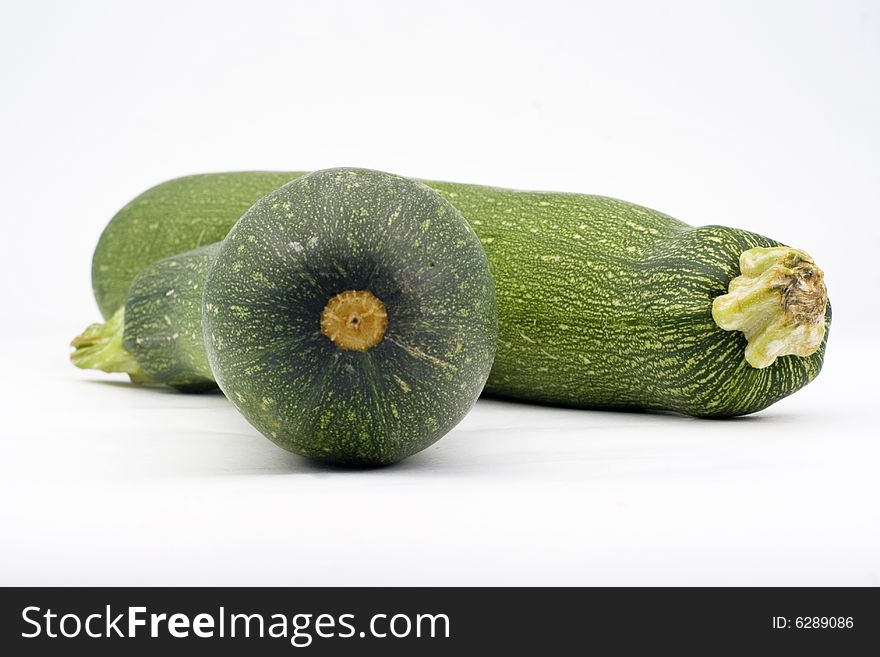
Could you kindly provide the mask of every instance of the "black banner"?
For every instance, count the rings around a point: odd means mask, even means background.
[[[64,650],[81,650],[90,655],[191,655],[194,650],[210,650],[212,654],[314,654],[449,655],[464,650],[511,651],[515,654],[568,654],[599,649],[617,654],[653,647],[678,654],[710,654],[739,650],[753,654],[798,650],[800,654],[852,654],[880,644],[880,595],[876,588],[769,589],[651,588],[647,589],[453,588],[214,588],[188,589],[152,588],[8,588],[0,590],[0,646],[7,655],[60,653]]]

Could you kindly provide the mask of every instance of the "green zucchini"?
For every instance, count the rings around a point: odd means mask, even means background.
[[[126,204],[113,218],[101,235],[92,259],[93,291],[103,317],[107,320],[125,303],[131,282],[142,269],[155,261],[222,240],[235,222],[258,199],[302,174],[267,172],[197,175],[175,179],[155,186]],[[188,230],[179,230],[185,224]]]
[[[219,252],[221,242],[213,244],[154,262],[139,272],[131,283],[124,307],[118,310],[106,324],[94,324],[72,342],[75,349],[71,359],[79,368],[128,373],[133,381],[144,384],[163,384],[184,392],[202,392],[217,389],[205,348],[201,311],[205,279]]]
[[[809,383],[821,370],[830,311],[821,271],[804,253],[788,248],[771,252],[778,262],[764,262],[769,275],[741,288],[741,259],[750,260],[763,248],[778,247],[780,243],[752,232],[719,226],[692,227],[661,213],[615,199],[572,194],[517,192],[454,184],[432,183],[471,223],[484,244],[495,281],[499,308],[499,345],[487,390],[496,395],[541,402],[598,408],[663,410],[704,417],[729,417],[757,412]],[[730,321],[720,325],[712,313],[716,298],[727,298],[731,284],[738,290],[752,289],[752,300],[741,304],[745,322],[756,327],[779,322],[791,332],[796,344],[777,335],[771,348],[777,357],[771,364],[768,357],[749,362],[747,336]],[[822,342],[806,339],[813,351],[799,347],[800,327],[816,326]],[[797,315],[790,308],[811,305],[811,312]]]
[[[429,446],[456,425],[476,401],[489,374],[497,340],[497,308],[486,256],[473,230],[453,206],[421,183],[378,172],[337,168],[304,176],[265,196],[249,209],[222,242],[155,262],[140,272],[130,287],[125,304],[104,326],[92,326],[75,342],[74,363],[111,371],[127,371],[139,380],[166,384],[185,390],[203,390],[217,382],[229,399],[258,430],[282,447],[311,458],[358,465],[393,463]]]
[[[757,412],[811,382],[821,370],[831,313],[820,269],[803,253],[751,232],[718,226],[693,227],[651,209],[606,197],[546,192],[525,192],[453,183],[425,182],[457,207],[479,235],[488,256],[498,296],[499,320],[498,352],[485,392],[510,398],[581,407],[666,410],[695,416],[726,417]],[[167,182],[161,188],[161,210],[151,210],[152,190],[145,193],[138,204],[119,213],[107,228],[116,241],[150,233],[149,225],[159,225],[163,235],[173,233],[177,247],[204,243],[200,208],[206,208],[217,234],[236,223],[243,196],[226,206],[219,178],[207,206],[204,197],[193,198],[192,188],[213,185],[210,175]],[[165,241],[155,250],[148,245],[133,265],[128,254],[105,243],[95,254],[95,293],[103,312],[112,312],[130,279],[130,272],[146,260],[167,256]],[[225,173],[223,181],[236,180],[237,192],[301,173]],[[756,262],[763,268],[759,273],[749,268]]]

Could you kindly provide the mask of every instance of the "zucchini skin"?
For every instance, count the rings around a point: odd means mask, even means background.
[[[123,345],[135,358],[150,382],[167,385],[183,392],[203,392],[217,389],[205,350],[201,311],[205,279],[219,251],[220,242],[151,263],[137,274],[130,287],[125,306]]]
[[[712,302],[739,272],[738,256],[750,247],[779,245],[773,240],[751,232],[718,226],[695,228],[661,213],[626,202],[599,196],[545,192],[524,192],[464,184],[427,181],[427,185],[449,200],[468,219],[485,248],[495,283],[499,316],[499,347],[485,392],[495,396],[574,407],[668,411],[702,417],[727,417],[757,412],[810,383],[821,371],[828,331],[819,350],[809,357],[783,356],[768,368],[754,369],[743,359],[746,343],[743,333],[722,331],[711,317]],[[164,183],[164,215],[149,218],[175,234],[174,248],[187,247],[203,237],[202,222],[189,219],[205,199],[190,200],[191,188],[217,184],[209,201],[215,236],[235,223],[241,203],[240,190],[302,174],[252,173],[222,174],[226,183],[240,177],[236,202],[224,208],[222,180],[195,183],[186,178]],[[135,269],[124,254],[105,247],[96,257],[102,277],[109,271]],[[115,275],[110,285],[95,284],[95,290],[117,288],[109,295],[97,296],[103,312],[114,312],[112,299],[125,284],[125,275]],[[112,222],[125,221],[116,238],[131,230],[143,234],[144,218],[123,215],[124,209]],[[153,257],[149,252],[138,254],[138,263]],[[826,322],[830,329],[831,305],[827,305]],[[172,248],[166,239],[160,246]]]
[[[256,200],[302,174],[274,172],[251,172],[247,173],[223,173],[189,176],[166,181],[144,192],[123,207],[111,220],[101,235],[92,259],[92,277],[93,291],[103,317],[107,321],[126,301],[129,286],[138,272],[155,261],[221,241],[237,220]]]

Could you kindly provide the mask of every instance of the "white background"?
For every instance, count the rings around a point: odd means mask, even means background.
[[[873,2],[399,2],[154,2],[6,2],[0,20],[0,178],[3,182],[0,247],[0,405],[0,584],[880,584],[880,448],[877,441],[878,195],[880,184],[880,4]],[[66,362],[69,340],[99,316],[90,293],[90,257],[103,225],[125,202],[156,182],[194,172],[245,169],[315,169],[331,166],[366,166],[419,177],[612,195],[659,209],[693,224],[717,223],[752,229],[809,251],[826,272],[835,313],[825,370],[813,385],[753,417],[719,423],[671,416],[574,411],[482,400],[460,426],[433,447],[394,468],[355,472],[319,467],[273,446],[242,420],[223,398],[133,389],[118,378],[77,371]]]

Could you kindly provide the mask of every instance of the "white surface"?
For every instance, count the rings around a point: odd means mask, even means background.
[[[0,583],[395,584],[717,583],[880,584],[876,410],[877,256],[880,239],[876,199],[880,165],[880,5],[874,2],[474,3],[273,2],[11,3],[0,22],[0,175],[2,179],[0,446]],[[481,401],[459,428],[428,451],[395,468],[360,473],[321,469],[277,449],[250,429],[222,399],[132,390],[66,365],[66,342],[97,316],[89,285],[90,254],[107,219],[133,196],[163,179],[200,171],[364,166],[428,178],[601,193],[659,208],[693,224],[719,223],[756,230],[810,251],[826,271],[836,316],[825,370],[813,385],[753,418],[722,423],[671,417],[582,412]]]
[[[671,416],[577,411],[482,400],[456,429],[431,448],[395,467],[354,472],[319,466],[277,448],[251,428],[220,395],[194,396],[139,389],[67,366],[61,336],[11,352],[4,344],[4,365],[17,375],[0,380],[0,399],[16,401],[3,412],[11,432],[4,432],[0,465],[0,527],[0,582],[7,584],[263,584],[267,585],[556,584],[793,584],[880,585],[880,526],[875,394],[859,342],[835,348],[826,371],[814,384],[757,416],[731,421],[705,421]]]

